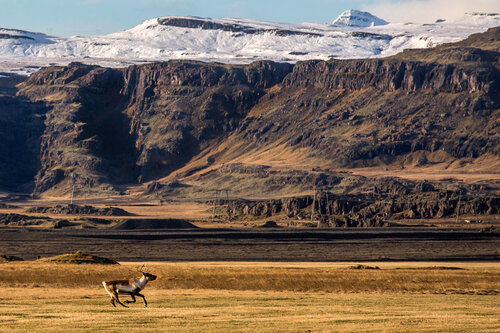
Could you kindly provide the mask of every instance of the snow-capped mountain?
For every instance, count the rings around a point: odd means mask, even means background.
[[[338,26],[361,27],[368,27],[373,26],[386,25],[390,23],[377,17],[368,12],[359,11],[359,10],[350,9],[350,10],[345,11],[336,19],[332,23],[333,25]]]
[[[165,17],[149,19],[131,29],[107,35],[84,37],[79,36],[65,37],[54,37],[43,34],[11,29],[0,29],[0,73],[14,73],[28,75],[44,65],[63,65],[76,61],[113,67],[124,67],[132,64],[173,59],[186,59],[232,63],[249,63],[256,60],[271,60],[283,62],[293,62],[310,59],[349,58],[368,58],[389,56],[410,48],[422,48],[435,46],[442,43],[459,41],[474,33],[483,32],[489,28],[500,25],[500,15],[473,13],[454,21],[441,20],[430,24],[404,23],[388,23],[366,12],[351,10],[343,13],[331,24],[306,23],[298,24],[277,23],[233,18],[214,19],[195,17]]]

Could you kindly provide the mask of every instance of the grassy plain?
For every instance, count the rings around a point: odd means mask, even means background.
[[[159,277],[143,291],[151,307],[145,309],[142,303],[131,304],[131,308],[113,308],[99,282],[103,280],[136,276],[137,263],[124,263],[119,266],[50,264],[40,262],[0,264],[0,323],[0,331],[112,331],[221,332],[331,332],[335,331],[376,332],[380,331],[403,332],[433,331],[438,332],[499,332],[500,325],[500,263],[363,263],[380,269],[369,270],[351,269],[351,263],[149,263],[146,268]]]

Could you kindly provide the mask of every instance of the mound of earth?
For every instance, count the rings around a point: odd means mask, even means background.
[[[22,215],[22,214],[9,213],[7,214],[0,214],[0,225],[9,226],[17,226],[38,225],[44,223],[51,219],[47,217],[33,216]]]
[[[129,216],[134,215],[122,209],[114,207],[110,207],[98,208],[91,206],[82,206],[70,204],[66,206],[59,205],[52,207],[33,207],[29,208],[26,212],[31,213],[46,213],[53,214],[76,215],[87,215],[110,216]]]
[[[262,228],[280,228],[280,226],[274,221],[266,221],[263,225],[259,226]]]
[[[0,254],[0,262],[4,262],[19,261],[23,261],[25,260],[19,257],[13,256],[8,255]]]
[[[80,251],[76,251],[75,253],[65,254],[60,255],[52,257],[40,259],[38,261],[59,263],[70,264],[119,264],[114,260],[86,254]]]
[[[59,220],[55,222],[54,221],[53,227],[54,229],[58,229],[68,227],[73,227],[79,224],[77,223],[73,223],[69,221],[65,220]]]
[[[76,221],[83,223],[91,223],[99,225],[107,225],[113,222],[113,220],[109,219],[98,218],[92,217],[82,217],[84,218],[80,218]]]
[[[178,219],[128,219],[114,226],[112,229],[123,230],[149,229],[186,229],[197,228],[196,226],[186,220]]]

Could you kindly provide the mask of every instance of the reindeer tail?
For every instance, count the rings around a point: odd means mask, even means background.
[[[110,297],[114,298],[114,296],[109,289],[109,288],[106,282],[104,280],[102,283],[104,287],[104,288],[106,291],[110,296]]]

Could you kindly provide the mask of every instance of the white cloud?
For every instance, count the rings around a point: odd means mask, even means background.
[[[441,18],[450,20],[458,18],[469,12],[475,12],[500,13],[500,0],[406,0],[394,1],[384,0],[382,1],[374,1],[370,4],[365,4],[362,8],[382,18],[391,22],[414,22],[429,23]]]

